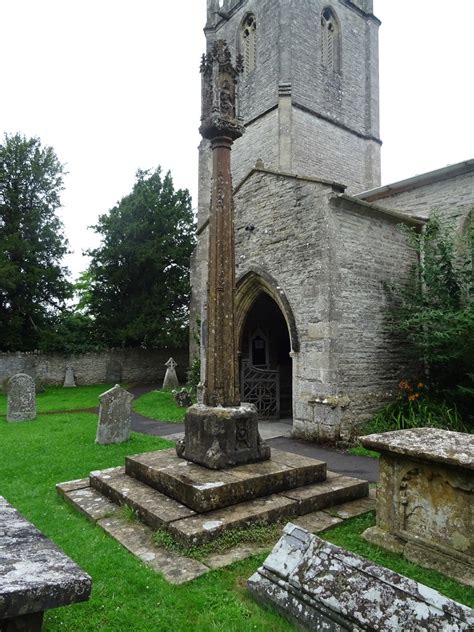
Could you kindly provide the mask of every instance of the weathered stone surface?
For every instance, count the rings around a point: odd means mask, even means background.
[[[38,613],[47,609],[87,600],[91,590],[91,578],[84,572],[31,524],[24,519],[4,498],[0,498],[0,628],[4,619]]]
[[[72,367],[68,366],[66,369],[65,377],[63,385],[64,388],[71,388],[76,387],[76,384],[74,375],[74,371]]]
[[[474,477],[471,452],[472,436],[459,433],[437,430],[433,429],[418,429],[424,432],[401,431],[384,435],[373,435],[368,438],[368,445],[376,445],[381,452],[379,482],[376,505],[377,517],[377,526],[366,531],[364,537],[370,541],[400,553],[419,564],[435,569],[468,585],[474,585]]]
[[[167,367],[163,383],[162,389],[166,391],[170,391],[179,388],[179,383],[176,371],[177,364],[171,356],[165,364],[166,368]]]
[[[217,569],[226,567],[235,562],[243,560],[251,556],[260,554],[270,549],[269,545],[264,546],[252,544],[242,544],[234,547],[223,553],[216,553],[208,556],[203,561],[206,565],[212,569]]]
[[[118,385],[116,385],[99,396],[100,405],[99,416],[96,439],[96,443],[102,444],[120,443],[129,440],[131,425],[131,402],[134,396]]]
[[[68,491],[63,493],[64,499],[75,507],[90,520],[94,522],[109,516],[113,515],[119,511],[119,507],[98,491],[90,487]]]
[[[32,420],[36,417],[35,384],[34,379],[26,374],[20,373],[11,377],[8,382],[7,389],[7,422],[16,422]]]
[[[346,519],[358,516],[365,513],[375,510],[376,503],[374,495],[369,493],[370,496],[350,501],[331,507],[331,513],[339,518]]]
[[[70,481],[60,483],[56,484],[56,490],[59,495],[63,496],[67,493],[71,491],[87,488],[90,487],[89,478],[85,478],[83,479],[78,479]]]
[[[292,522],[298,526],[312,533],[317,533],[342,522],[341,518],[331,515],[323,511],[318,511],[292,518]]]
[[[91,472],[90,477],[91,486],[119,505],[125,504],[133,510],[145,524],[155,529],[165,526],[170,522],[194,515],[194,511],[166,495],[126,474],[124,468],[120,467],[106,470]]]
[[[284,534],[262,566],[249,580],[248,585],[251,592],[257,599],[267,605],[271,604],[286,616],[291,618],[298,624],[310,629],[333,632],[370,630],[376,632],[421,632],[469,631],[474,625],[474,611],[445,597],[436,591],[368,561],[325,541],[290,523],[285,527]]]
[[[326,466],[323,462],[276,450],[272,451],[272,460],[239,466],[223,470],[215,471],[194,463],[178,458],[172,449],[126,457],[126,473],[183,503],[198,512],[205,512],[276,493],[300,485],[324,480],[326,473]]]
[[[368,494],[368,482],[358,479],[342,476],[338,476],[323,482],[309,485],[299,488],[282,492],[281,495],[294,500],[297,504],[297,513],[301,515],[316,511],[350,500],[366,497]]]
[[[209,571],[208,567],[200,562],[192,559],[180,556],[168,550],[156,547],[152,538],[152,531],[137,521],[130,522],[118,517],[104,519],[98,522],[99,526],[130,552],[156,571],[162,574],[167,581],[174,584],[181,584],[189,581]]]
[[[474,435],[435,428],[415,428],[411,429],[369,435],[361,438],[361,442],[364,447],[381,452],[404,455],[414,459],[447,464],[467,469],[474,470]]]
[[[257,410],[254,405],[248,404],[226,408],[220,407],[213,407],[197,404],[188,409],[185,416],[185,438],[183,442],[179,442],[176,449],[179,456],[212,469],[222,469],[241,464],[263,461],[270,458],[270,448],[261,440],[258,428]]]
[[[266,497],[246,502],[174,522],[169,525],[169,530],[176,539],[186,545],[199,545],[210,541],[228,529],[243,528],[258,523],[272,523],[297,513],[297,502],[276,494]]]

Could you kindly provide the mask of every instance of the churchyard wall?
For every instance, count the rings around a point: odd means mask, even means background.
[[[56,385],[63,385],[67,366],[72,367],[77,385],[121,382],[128,383],[151,383],[158,384],[162,382],[166,371],[164,364],[172,355],[178,363],[177,371],[181,382],[185,382],[188,365],[188,350],[155,350],[133,349],[118,349],[83,354],[67,355],[58,353],[18,352],[0,352],[0,384],[4,383],[6,379],[17,373],[27,373],[43,384]]]

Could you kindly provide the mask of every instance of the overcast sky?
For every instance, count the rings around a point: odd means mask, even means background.
[[[204,49],[205,0],[0,0],[0,57],[2,61],[0,115],[0,131],[39,137],[44,144],[53,146],[60,160],[68,166],[61,214],[73,253],[66,261],[75,276],[88,265],[81,251],[96,244],[96,236],[86,228],[131,190],[136,170],[160,166],[171,171],[176,187],[188,187],[196,204],[197,184],[197,154],[200,101],[199,59]],[[473,105],[474,99],[472,31],[474,23],[474,0],[375,0],[375,14],[381,19],[380,46],[382,180],[385,184],[474,157]]]

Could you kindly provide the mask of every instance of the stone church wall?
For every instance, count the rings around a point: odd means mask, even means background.
[[[181,381],[185,382],[188,363],[188,354],[186,350],[165,350],[119,349],[92,353],[69,355],[54,353],[47,354],[36,352],[26,353],[0,352],[0,385],[8,378],[16,373],[23,372],[31,375],[43,384],[62,385],[64,381],[66,369],[69,365],[73,368],[77,385],[118,382],[133,383],[162,383],[166,369],[164,364],[171,355],[178,363],[177,371]]]

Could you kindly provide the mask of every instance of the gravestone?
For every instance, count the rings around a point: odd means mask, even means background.
[[[305,629],[333,632],[353,631],[396,632],[419,632],[423,631],[440,632],[468,632],[474,629],[474,610],[445,597],[437,591],[334,545],[289,522],[284,530],[283,535],[263,564],[248,581],[250,591],[256,599],[266,605],[272,605],[286,617]]]
[[[99,396],[100,406],[96,439],[96,443],[100,445],[125,442],[129,439],[131,427],[131,403],[133,395],[118,385],[116,385]]]
[[[7,393],[7,422],[17,422],[31,420],[36,417],[35,386],[35,382],[33,378],[26,374],[20,373],[11,377],[8,382]]]
[[[69,388],[76,387],[76,385],[73,368],[69,366],[66,369],[65,379],[63,385],[64,388]]]
[[[168,361],[164,364],[167,368],[165,376],[163,383],[163,390],[170,391],[179,388],[179,383],[176,372],[176,368],[177,364],[171,356]]]

